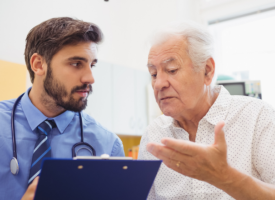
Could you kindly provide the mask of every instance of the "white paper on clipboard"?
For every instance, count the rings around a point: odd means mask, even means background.
[[[107,160],[133,160],[133,158],[131,157],[111,157],[107,154],[103,154],[100,156],[77,156],[73,158],[74,160],[87,159],[96,160],[100,159]]]

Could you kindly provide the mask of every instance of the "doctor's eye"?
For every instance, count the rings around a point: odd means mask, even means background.
[[[156,78],[157,76],[157,74],[151,74],[151,75],[152,78]]]
[[[76,63],[71,63],[71,65],[75,67],[79,67],[80,63],[78,62]]]

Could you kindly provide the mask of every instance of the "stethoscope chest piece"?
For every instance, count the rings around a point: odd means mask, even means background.
[[[10,169],[12,174],[17,175],[19,171],[19,165],[17,159],[14,157],[13,157],[10,162]]]

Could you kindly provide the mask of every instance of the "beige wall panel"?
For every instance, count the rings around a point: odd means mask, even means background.
[[[27,74],[26,76],[27,71],[26,66],[21,64],[18,64],[1,60],[0,61],[0,101],[9,99],[16,98],[26,90],[26,84]]]

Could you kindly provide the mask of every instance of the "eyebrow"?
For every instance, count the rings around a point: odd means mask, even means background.
[[[166,64],[174,61],[176,60],[172,57],[170,58],[169,58],[161,62],[161,64]]]
[[[161,64],[165,64],[175,61],[175,58],[171,57],[172,58],[169,58],[161,62]],[[148,69],[150,67],[154,67],[154,65],[149,63],[147,65]]]
[[[148,68],[153,67],[154,67],[154,65],[149,63],[147,65]]]
[[[86,58],[77,56],[72,57],[68,58],[69,61],[81,60],[85,62],[89,62],[88,61]],[[95,59],[94,58],[93,63],[97,63],[98,61],[99,60]]]

